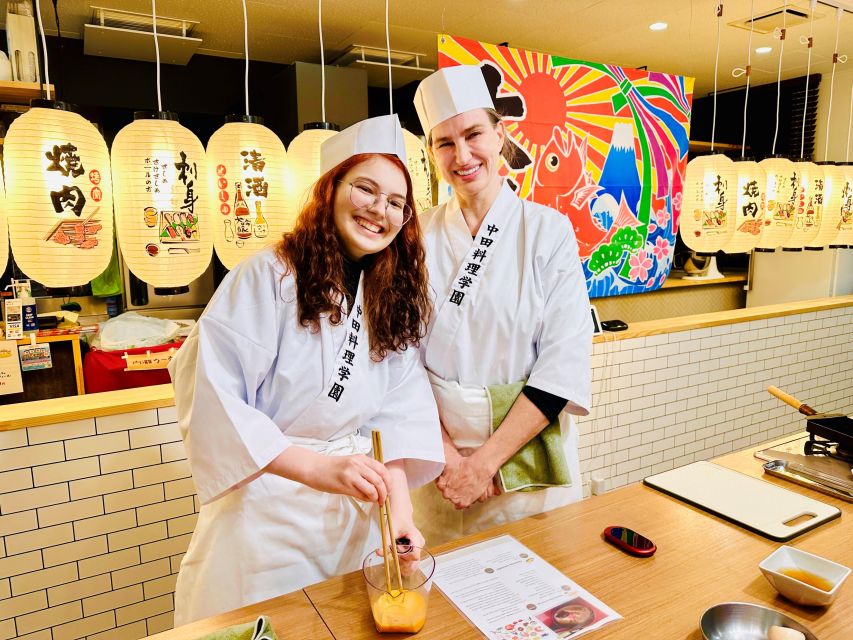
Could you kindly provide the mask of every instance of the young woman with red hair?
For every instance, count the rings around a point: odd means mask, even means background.
[[[329,139],[322,147],[323,173],[292,230],[275,246],[244,261],[228,274],[170,367],[176,393],[176,406],[202,508],[190,546],[182,564],[175,593],[175,625],[269,598],[359,567],[364,556],[381,544],[375,508],[389,496],[396,535],[422,547],[425,539],[415,527],[408,489],[431,481],[442,469],[443,456],[438,418],[430,386],[417,354],[429,313],[426,271],[419,227],[413,216],[412,182],[406,169],[402,133],[395,115],[361,122]],[[369,430],[381,430],[386,465],[372,460]]]

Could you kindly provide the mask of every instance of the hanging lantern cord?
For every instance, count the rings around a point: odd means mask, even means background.
[[[754,29],[753,20],[754,22],[754,0],[751,1],[750,27],[748,43],[748,52],[746,72],[746,86],[744,103],[743,124],[743,131],[741,157],[742,161],[745,157],[745,144],[747,132],[747,112],[751,75],[751,62],[752,40]]]
[[[828,158],[828,144],[829,140],[834,84],[836,68],[839,60],[838,48],[840,32],[841,21],[844,11],[841,7],[837,7],[837,20],[835,46],[833,56],[833,63],[831,77],[829,97],[829,104],[828,108],[826,133],[825,137],[824,158],[826,162]]]
[[[385,21],[386,41],[386,45],[388,64],[389,101],[389,114],[394,114],[393,105],[393,94],[392,77],[391,56],[390,43],[389,20],[389,0],[385,0]]]
[[[250,115],[249,104],[249,64],[248,41],[248,24],[247,17],[246,0],[242,0],[243,17],[244,25],[244,48],[246,65],[245,66],[245,93],[246,115]]]
[[[47,99],[50,100],[51,96],[48,59],[47,55],[46,40],[43,28],[40,10],[40,4],[39,0],[35,0],[36,13],[41,37],[44,61],[46,92]]]
[[[57,65],[58,69],[58,76],[59,80],[56,84],[64,89],[63,76],[63,47],[60,24],[58,13],[58,0],[52,0],[54,11],[60,55],[59,60]],[[58,92],[54,91],[57,96],[59,100]]]
[[[780,36],[780,49],[777,74],[777,89],[776,112],[776,116],[774,134],[771,154],[775,156],[776,150],[776,144],[778,136],[779,124],[780,95],[781,93],[781,72],[784,48],[786,36],[786,24],[788,0],[785,0],[783,8],[783,24]]]
[[[849,111],[848,126],[848,134],[846,147],[846,151],[845,162],[850,162],[850,150],[851,132],[851,128],[853,128],[853,85],[851,85],[851,90]]]
[[[800,158],[804,158],[804,150],[805,128],[806,119],[808,108],[808,97],[810,70],[813,42],[813,30],[814,16],[817,0],[811,0],[810,5],[810,10],[811,14],[810,21],[810,33],[807,42],[808,49],[807,68],[804,104],[804,109],[801,133],[801,141]]]
[[[152,8],[153,32],[155,48],[156,68],[156,77],[157,93],[158,111],[162,113],[161,86],[160,53],[157,32],[156,0],[152,0]]]
[[[322,0],[318,0],[318,22],[321,65],[321,121],[326,123],[325,100],[326,89],[325,86],[325,65],[322,21]]]
[[[720,32],[723,13],[723,4],[719,3],[716,7],[717,24],[716,47],[715,59],[714,76],[713,114],[712,119],[711,144],[710,150],[713,154],[714,148],[717,108],[717,81],[720,45]]]

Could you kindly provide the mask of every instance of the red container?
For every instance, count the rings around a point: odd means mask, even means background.
[[[180,347],[183,342],[175,342],[157,346],[115,351],[104,351],[93,348],[86,354],[83,364],[83,369],[86,393],[92,393],[171,383],[171,380],[167,369],[132,371],[126,371],[126,361],[121,357],[125,354],[145,354],[146,352],[157,353]]]

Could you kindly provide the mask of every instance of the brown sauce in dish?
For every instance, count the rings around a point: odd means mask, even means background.
[[[826,579],[813,573],[797,568],[779,569],[779,573],[797,580],[816,588],[827,592],[831,591],[833,587],[833,583]]]

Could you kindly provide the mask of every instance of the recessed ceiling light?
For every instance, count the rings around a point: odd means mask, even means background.
[[[756,53],[761,54],[766,54],[771,52],[772,51],[772,47],[768,46],[764,46],[760,47],[757,47],[755,50]]]
[[[649,25],[649,29],[653,31],[660,31],[664,30],[668,28],[668,24],[664,22],[656,22]]]

